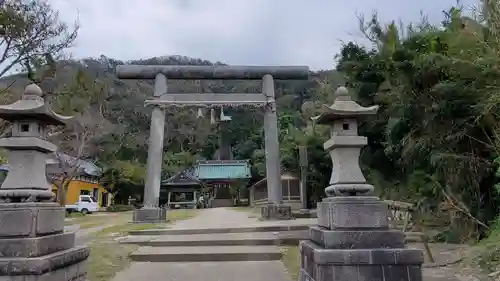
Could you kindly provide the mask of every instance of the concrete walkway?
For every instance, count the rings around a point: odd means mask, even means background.
[[[236,211],[229,208],[213,208],[209,209],[200,209],[198,215],[193,218],[186,220],[180,221],[176,223],[172,226],[172,229],[194,229],[192,228],[201,229],[209,228],[232,227],[245,226],[249,225],[253,225],[260,222],[255,218],[250,218],[248,213],[243,211]]]
[[[245,260],[244,253],[259,252],[260,248],[268,252],[279,252],[279,248],[275,246],[260,247],[252,245],[216,246],[170,247],[140,247],[135,255],[140,255],[146,253],[162,255],[168,252],[169,257],[156,260],[161,261],[169,260],[174,255],[180,255],[184,252],[187,256],[193,252],[206,252],[208,256],[227,251],[240,253],[238,261],[229,261],[225,260],[215,261],[208,259],[199,260],[195,262],[133,262],[129,268],[119,273],[114,277],[113,281],[144,280],[162,280],[166,281],[191,280],[218,281],[251,281],[258,280],[291,281],[283,264],[276,259],[254,261],[248,254],[249,260]],[[212,209],[204,209],[194,218],[176,223],[172,228],[176,231],[190,229],[214,229],[267,226],[313,224],[316,219],[301,219],[286,221],[259,221],[255,218],[250,218],[248,213],[227,208],[216,208]],[[242,239],[252,234],[241,233]],[[255,233],[256,237],[263,234]],[[214,238],[219,234],[213,234]],[[238,235],[236,232],[231,235]]]
[[[268,226],[285,225],[289,226],[294,225],[315,224],[317,220],[315,218],[311,219],[301,219],[278,221],[260,221],[254,217],[250,218],[248,212],[232,210],[231,208],[215,208],[211,209],[204,209],[200,210],[200,214],[194,218],[178,222],[171,229],[198,229],[221,228],[255,227],[264,226]]]

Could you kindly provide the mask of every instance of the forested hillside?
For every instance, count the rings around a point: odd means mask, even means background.
[[[83,157],[96,160],[103,166],[123,170],[127,177],[132,177],[136,187],[141,188],[147,154],[147,144],[151,109],[144,106],[144,101],[153,95],[153,81],[118,80],[114,72],[116,66],[125,62],[103,57],[96,59],[85,59],[78,61],[59,61],[55,67],[56,71],[50,78],[40,83],[50,94],[46,96],[60,112],[68,114],[91,112],[92,120],[85,120],[87,126],[104,123],[96,119],[104,119],[109,128],[104,131],[100,130],[85,143],[85,149]],[[196,109],[168,108],[166,117],[164,166],[166,177],[191,165],[198,159],[210,159],[217,148],[217,131],[215,126],[210,124],[209,112],[205,111],[204,118],[199,118]],[[312,73],[310,81],[286,82],[277,82],[277,100],[280,111],[280,137],[284,140],[296,141],[295,137],[300,137],[302,128],[307,124],[301,112],[303,106],[308,112],[307,101],[314,100],[321,95],[316,88],[318,81],[330,77],[338,86],[342,80],[337,72]],[[263,138],[263,113],[260,109],[244,108],[224,108],[225,114],[234,117],[229,127],[229,134],[235,159],[253,159],[255,180],[261,179],[265,173]],[[222,81],[169,81],[169,92],[258,92],[261,87],[260,82]],[[135,64],[208,65],[212,62],[177,56],[167,56],[129,62]],[[317,162],[314,157],[321,157],[322,171],[312,168],[312,176],[316,175],[321,195],[327,180],[323,175],[329,173],[330,161],[323,152],[321,146],[322,140],[318,138],[315,144],[318,155],[311,157],[311,163]],[[10,101],[20,97],[23,87],[30,81],[23,75],[5,77],[1,82],[10,87],[4,95],[6,100]],[[284,168],[293,171],[297,169],[295,145],[284,146],[283,160]],[[128,198],[129,192],[125,192],[119,197]]]

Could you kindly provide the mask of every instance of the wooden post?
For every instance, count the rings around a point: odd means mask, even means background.
[[[291,199],[291,195],[290,192],[291,194],[290,183],[290,179],[288,179],[287,182],[288,198],[289,203]]]
[[[300,196],[302,205],[302,209],[306,210],[307,208],[308,210],[307,189],[307,178],[308,166],[307,151],[307,147],[305,146],[299,146],[299,161],[301,173],[300,182]]]
[[[197,194],[196,190],[194,191],[193,192],[193,196],[194,204],[193,209],[196,209],[196,207],[198,203]]]
[[[168,208],[170,208],[171,195],[171,191],[168,191],[167,207]]]

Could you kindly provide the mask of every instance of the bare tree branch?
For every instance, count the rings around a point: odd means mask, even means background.
[[[59,109],[67,114],[75,115],[73,121],[64,128],[52,128],[52,132],[49,135],[58,146],[60,151],[56,154],[58,159],[60,172],[57,178],[58,194],[59,201],[61,205],[65,205],[65,191],[71,182],[81,171],[80,167],[82,160],[92,155],[92,149],[95,145],[95,141],[102,136],[112,132],[114,127],[103,115],[102,104],[105,100],[105,95],[108,93],[106,88],[92,79],[84,71],[78,71],[74,76],[74,81],[59,94],[57,100]]]
[[[47,1],[43,0],[23,1],[25,0],[2,0],[0,7],[0,19],[1,23],[0,28],[0,77],[6,74],[16,66],[26,69],[27,64],[35,64],[49,53],[53,57],[59,56],[63,50],[71,46],[77,36],[78,24],[76,21],[71,29],[65,23],[60,21],[58,13],[51,8]]]

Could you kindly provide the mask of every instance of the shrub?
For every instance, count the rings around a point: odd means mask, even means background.
[[[111,212],[120,212],[131,211],[135,209],[135,206],[131,205],[120,205],[116,204],[118,205],[112,205],[107,207],[106,210],[106,211]]]

